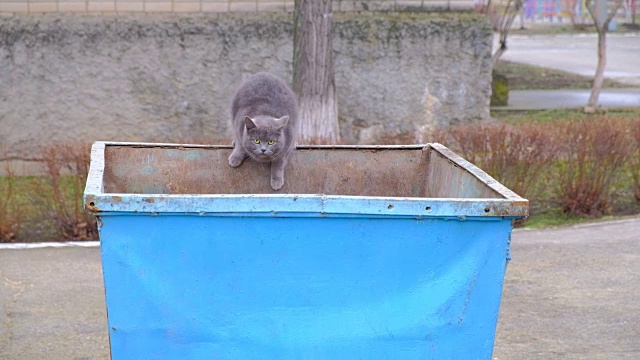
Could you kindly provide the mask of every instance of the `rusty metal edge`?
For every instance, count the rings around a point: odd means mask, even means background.
[[[422,150],[430,144],[414,144],[412,145],[297,145],[296,149],[330,149],[353,150]],[[213,144],[209,145],[195,144],[165,143],[126,142],[103,141],[99,141],[95,144],[101,143],[103,146],[123,146],[134,147],[175,148],[194,148],[217,149],[231,149],[234,147],[230,145]]]
[[[90,211],[97,213],[122,213],[165,214],[174,213],[208,215],[245,214],[275,216],[306,216],[317,213],[321,216],[406,216],[422,218],[443,217],[522,218],[528,215],[528,203],[524,201],[516,201],[504,199],[480,198],[419,198],[355,196],[307,194],[135,194],[88,194],[84,197]]]
[[[95,206],[95,202],[89,198],[103,194],[103,177],[105,165],[104,156],[106,143],[97,141],[92,144],[90,165],[84,192],[84,206],[86,210],[95,213],[100,212]]]
[[[528,201],[517,194],[499,182],[481,169],[476,166],[455,153],[442,144],[436,143],[430,143],[428,146],[449,160],[475,177],[505,199],[516,201]]]
[[[408,198],[345,196],[316,194],[253,194],[237,195],[227,194],[185,195],[157,194],[104,194],[102,185],[105,164],[104,155],[106,146],[157,147],[210,148],[231,148],[231,146],[158,143],[114,142],[97,141],[92,146],[91,163],[84,195],[85,209],[95,214],[107,212],[157,212],[164,209],[147,200],[152,198],[177,201],[182,200],[186,201],[178,212],[215,213],[224,213],[236,210],[243,212],[258,212],[269,213],[290,211],[292,202],[303,199],[321,202],[319,206],[304,206],[296,210],[305,213],[340,213],[338,207],[326,205],[339,204],[343,206],[345,201],[350,202],[367,201],[376,205],[356,214],[379,214],[428,217],[439,216],[494,216],[524,218],[528,216],[528,200],[522,198],[477,167],[459,156],[441,144],[385,146],[387,145],[347,146],[316,145],[302,147],[308,149],[329,149],[380,150],[407,149],[420,150],[431,148],[471,174],[505,198],[503,199],[468,198]],[[256,210],[250,206],[243,209],[236,206],[232,209],[225,206],[218,206],[224,202],[238,202],[258,200],[264,198],[285,200],[280,205],[268,210]],[[385,203],[399,202],[408,206],[402,205],[393,212],[384,212]],[[432,208],[431,204],[440,204],[436,207],[448,209],[444,211],[424,212],[415,209]],[[145,209],[139,209],[136,202],[146,202]],[[204,203],[215,204],[209,207]]]

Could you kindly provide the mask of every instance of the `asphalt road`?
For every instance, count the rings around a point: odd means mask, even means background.
[[[528,36],[512,34],[507,37],[508,50],[501,56],[501,60],[555,69],[586,76],[594,77],[597,62],[597,38],[596,34],[554,35],[540,35]],[[629,85],[628,89],[603,89],[599,99],[599,105],[605,108],[640,107],[640,34],[624,34],[608,33],[607,38],[607,62],[604,76]],[[587,104],[590,93],[589,89],[578,90],[574,89],[566,90],[513,90],[509,92],[508,106],[492,108],[494,109],[524,110],[570,108],[582,108]],[[494,37],[494,46],[497,45],[497,37]]]
[[[590,90],[570,89],[562,89],[558,90],[513,90],[509,91],[508,106],[496,106],[491,108],[495,110],[532,110],[549,109],[572,108],[582,108],[587,104],[590,94]],[[618,89],[603,89],[599,97],[599,105],[604,108],[613,108],[640,107],[640,87],[636,88]]]
[[[524,36],[515,34],[510,34],[507,39],[508,50],[502,55],[501,59],[514,62],[527,64],[556,69],[587,76],[594,76],[597,62],[597,36],[592,34],[558,35],[553,36],[545,35]],[[624,34],[608,33],[606,39],[607,59],[605,71],[605,77],[613,79],[627,84],[631,87],[640,87],[640,34]]]
[[[494,359],[504,360],[551,359],[640,359],[640,234],[640,217],[628,220],[598,223],[548,230],[515,230],[512,241],[512,260],[506,274],[494,354]],[[39,359],[108,359],[109,350],[99,248],[64,247],[32,249],[0,249],[0,360]]]

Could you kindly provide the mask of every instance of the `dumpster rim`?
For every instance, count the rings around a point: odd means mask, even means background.
[[[480,198],[433,198],[387,197],[309,194],[204,194],[200,195],[184,194],[113,194],[85,194],[85,206],[88,211],[102,215],[110,213],[141,213],[156,214],[161,213],[204,214],[269,214],[273,216],[291,216],[309,214],[330,215],[355,215],[410,216],[421,218],[434,217],[455,217],[459,218],[474,217],[496,217],[523,218],[528,215],[528,200],[517,201],[506,199]],[[268,201],[268,206],[262,206],[263,201]]]
[[[345,213],[344,209],[351,209],[347,214],[398,216],[439,217],[443,216],[464,217],[506,217],[520,219],[528,217],[528,200],[521,197],[480,169],[441,144],[435,143],[411,145],[313,145],[297,146],[301,149],[386,150],[422,150],[429,147],[485,184],[502,198],[442,198],[363,196],[312,194],[162,194],[104,193],[102,185],[105,165],[104,156],[106,146],[178,148],[190,148],[231,149],[230,145],[209,145],[95,141],[91,150],[91,162],[84,194],[85,209],[95,214],[103,214],[111,212],[156,213],[162,212],[185,213],[298,213],[336,214]],[[268,207],[256,208],[256,201],[262,201],[267,199],[271,202]],[[164,205],[170,200],[179,207],[173,211]]]
[[[483,170],[471,163],[442,144],[434,142],[434,143],[403,145],[297,145],[295,149],[309,149],[366,150],[376,151],[377,150],[423,150],[427,148],[434,150],[446,158],[450,161],[468,172],[505,199],[518,200],[526,200],[508,188],[495,179]],[[215,145],[193,144],[165,143],[131,142],[103,141],[95,141],[92,146],[91,153],[91,164],[85,192],[90,192],[95,194],[102,193],[102,188],[93,181],[90,188],[90,180],[98,180],[98,175],[101,184],[104,167],[104,151],[107,146],[140,147],[173,148],[233,149],[232,145]]]

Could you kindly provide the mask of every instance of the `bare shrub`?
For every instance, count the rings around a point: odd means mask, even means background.
[[[95,217],[84,210],[83,201],[83,193],[86,182],[90,160],[90,146],[86,144],[79,144],[71,145],[66,144],[43,147],[39,150],[48,175],[33,182],[35,190],[33,196],[37,198],[41,215],[52,220],[57,232],[63,239],[72,240],[89,240],[98,238],[97,226]]]
[[[0,242],[13,242],[17,237],[22,216],[20,207],[16,205],[16,178],[11,165],[8,161],[5,167],[5,175],[0,178]]]
[[[488,124],[476,124],[453,126],[439,131],[433,136],[436,140],[444,143],[464,158],[491,175],[504,185],[523,197],[530,197],[535,195],[533,190],[540,190],[535,184],[551,166],[555,158],[558,146],[547,125],[540,124],[513,125],[501,123],[490,123]]]
[[[631,147],[630,150],[629,165],[632,175],[633,180],[633,184],[634,196],[637,201],[640,201],[640,119],[635,119],[637,120],[632,121],[630,127],[630,143]]]
[[[611,212],[613,184],[630,154],[630,148],[627,135],[627,121],[616,119],[601,118],[594,120],[587,120],[568,122],[556,127],[561,146],[561,158],[558,162],[557,185],[555,191],[556,197],[565,213],[574,215],[599,216]]]

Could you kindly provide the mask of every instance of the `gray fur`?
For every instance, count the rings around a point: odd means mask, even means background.
[[[233,167],[240,166],[243,160],[248,157],[255,161],[270,163],[271,175],[271,185],[274,190],[280,189],[284,183],[284,169],[290,154],[295,149],[297,133],[297,107],[294,93],[284,82],[275,76],[268,73],[258,73],[247,79],[237,91],[234,97],[231,108],[234,150],[229,158],[229,165]]]

